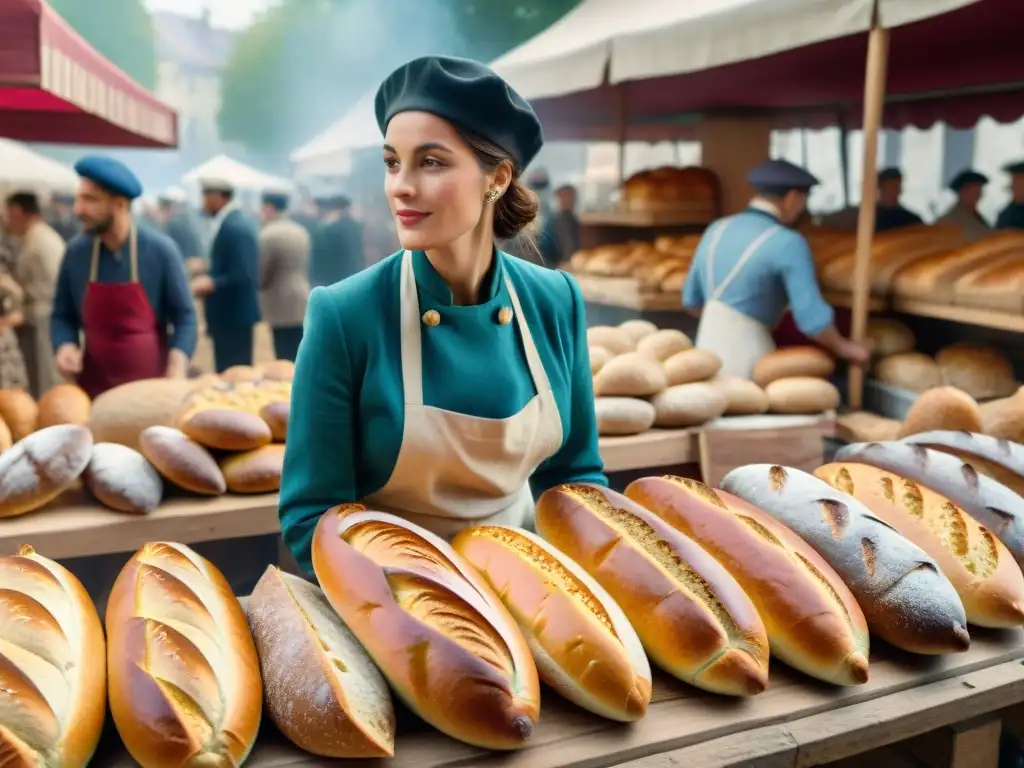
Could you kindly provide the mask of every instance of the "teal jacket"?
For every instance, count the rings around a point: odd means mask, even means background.
[[[361,500],[384,487],[397,460],[403,431],[404,409],[401,368],[399,288],[402,252],[397,253],[339,283],[311,292],[292,388],[292,406],[280,497],[279,516],[284,540],[302,567],[311,572],[310,542],[320,516],[333,505]],[[485,302],[471,306],[453,306],[451,292],[421,251],[412,254],[421,314],[433,308],[442,315],[437,328],[421,327],[424,404],[484,418],[506,418],[518,412],[536,395],[516,324],[500,325],[495,320],[499,308],[510,306],[505,275],[513,284],[554,393],[562,424],[563,446],[536,470],[530,481],[535,498],[550,487],[569,482],[607,483],[599,450],[583,300],[575,280],[567,274],[534,265],[499,251],[484,282]]]

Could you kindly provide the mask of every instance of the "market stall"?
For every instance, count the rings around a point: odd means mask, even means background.
[[[19,142],[0,138],[0,188],[7,190],[25,187],[50,191],[67,191],[76,189],[79,180],[72,168],[33,151]]]

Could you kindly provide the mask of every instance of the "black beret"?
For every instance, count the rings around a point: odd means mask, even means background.
[[[802,168],[784,160],[768,160],[755,165],[749,172],[747,178],[749,184],[757,191],[764,194],[781,196],[792,190],[807,191],[820,182],[817,178]]]
[[[983,185],[988,183],[988,177],[981,173],[973,170],[968,169],[956,174],[950,182],[949,187],[954,191],[958,191],[968,184],[974,183]]]
[[[1017,162],[1011,163],[1004,166],[1003,170],[1010,174],[1024,174],[1024,161],[1019,161]]]
[[[338,194],[332,196],[320,197],[315,202],[320,207],[332,210],[339,210],[351,207],[351,201],[347,196]]]
[[[888,167],[879,171],[877,177],[878,182],[882,182],[892,180],[902,180],[903,176],[902,172],[899,168],[893,167]]]
[[[273,192],[267,191],[262,194],[261,200],[264,205],[268,205],[280,211],[284,210],[288,207],[289,201],[289,194],[282,192]]]
[[[448,56],[427,56],[410,61],[396,70],[384,80],[377,92],[375,100],[375,113],[381,132],[385,134],[389,122],[396,114],[406,111],[422,111],[436,115],[489,141],[508,153],[520,170],[529,165],[543,145],[543,134],[540,122],[530,105],[490,68],[476,61]]]
[[[142,194],[143,189],[141,183],[135,174],[123,163],[113,158],[100,155],[92,155],[80,159],[75,166],[75,170],[78,175],[93,182],[112,194],[134,200]]]

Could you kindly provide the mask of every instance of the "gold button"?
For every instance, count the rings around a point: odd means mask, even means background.
[[[434,327],[438,326],[441,320],[439,312],[435,310],[429,310],[422,315],[422,320],[427,326]]]
[[[502,307],[499,311],[497,317],[499,324],[506,325],[512,321],[513,317],[513,310],[508,307]]]

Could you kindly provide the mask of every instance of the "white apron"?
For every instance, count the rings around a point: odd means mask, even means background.
[[[404,429],[397,462],[386,485],[364,501],[370,508],[396,514],[448,539],[467,526],[492,523],[521,527],[533,527],[534,503],[528,482],[535,469],[562,446],[562,427],[555,398],[511,280],[504,277],[515,319],[522,337],[525,354],[537,393],[520,411],[505,420],[477,417],[424,405],[423,398],[421,334],[425,326],[421,317],[411,252],[402,255],[400,297],[402,374],[405,406]],[[501,375],[502,361],[495,361],[495,375]]]
[[[726,289],[739,274],[744,266],[767,241],[781,229],[781,225],[770,227],[751,242],[717,289],[714,284],[714,260],[720,241],[729,222],[725,220],[712,234],[708,249],[707,278],[709,297],[702,310],[695,342],[696,347],[712,351],[721,358],[723,364],[720,372],[721,376],[736,376],[751,380],[754,366],[761,358],[776,348],[771,330],[760,322],[733,308],[721,300]]]

